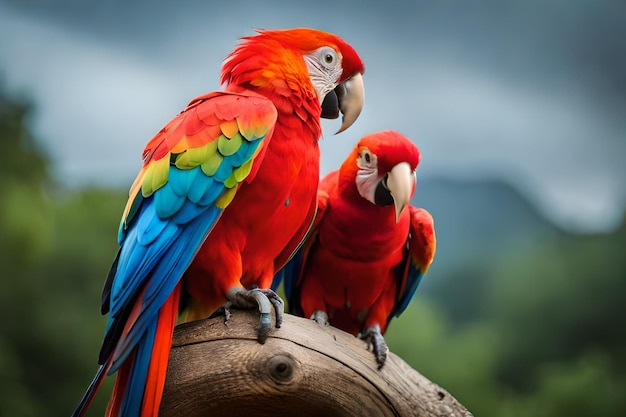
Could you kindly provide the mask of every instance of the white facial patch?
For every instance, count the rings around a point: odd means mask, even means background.
[[[359,153],[357,160],[358,172],[357,170],[356,183],[357,189],[360,195],[375,205],[375,191],[380,181],[380,178],[378,174],[377,163],[377,157],[366,148],[363,148]]]
[[[338,81],[343,70],[341,65],[342,61],[341,55],[331,47],[325,46],[303,56],[313,85],[316,90],[320,104],[322,103],[326,95],[334,89],[338,85]]]

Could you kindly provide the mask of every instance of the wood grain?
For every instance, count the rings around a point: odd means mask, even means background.
[[[413,416],[417,417],[468,416],[473,415],[445,390],[424,377],[391,352],[383,369],[378,371],[372,352],[367,349],[366,343],[349,334],[332,327],[322,327],[310,320],[286,314],[282,328],[272,330],[265,344],[259,344],[255,338],[259,319],[256,311],[234,311],[227,326],[221,317],[180,325],[175,330],[160,416],[221,416],[225,417],[270,416],[326,416],[333,417],[356,416]]]

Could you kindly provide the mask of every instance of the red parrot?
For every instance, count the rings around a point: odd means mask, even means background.
[[[404,311],[414,294],[421,279],[432,263],[436,248],[436,241],[433,218],[426,210],[408,205],[416,186],[415,171],[420,159],[420,151],[409,139],[395,131],[383,131],[363,136],[340,168],[326,175],[320,182],[318,194],[318,209],[315,221],[302,248],[276,276],[271,288],[277,288],[282,279],[290,310],[294,314],[312,318],[322,325],[331,325],[360,337],[372,345],[379,368],[384,365],[388,349],[383,336],[391,319]]]
[[[205,318],[225,303],[240,308],[258,307],[261,314],[258,338],[263,344],[271,326],[271,308],[275,308],[277,328],[282,320],[283,302],[269,287],[275,272],[274,261],[279,258],[288,258],[305,235],[316,209],[316,193],[319,180],[319,155],[318,140],[321,134],[321,117],[336,118],[343,112],[341,131],[349,127],[358,117],[363,104],[362,62],[355,50],[338,36],[317,30],[299,28],[286,30],[260,30],[257,35],[246,37],[224,61],[221,73],[224,90],[203,95],[195,99],[149,141],[143,153],[143,165],[130,190],[130,197],[123,214],[118,236],[120,248],[106,280],[102,298],[102,314],[110,314],[99,358],[100,368],[73,415],[82,416],[105,377],[117,372],[116,382],[107,409],[107,416],[156,416],[159,409],[173,330],[180,311],[186,311],[186,320]]]

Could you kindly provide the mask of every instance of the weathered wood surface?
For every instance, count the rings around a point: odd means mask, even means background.
[[[424,377],[391,352],[383,369],[379,371],[373,355],[368,349],[365,342],[332,327],[322,327],[310,320],[287,315],[281,328],[272,330],[265,344],[259,344],[256,339],[258,311],[234,311],[229,324],[225,326],[223,316],[182,325],[175,329],[160,416],[204,416],[237,417],[258,416],[339,417],[348,416],[453,417],[473,415],[445,390]]]

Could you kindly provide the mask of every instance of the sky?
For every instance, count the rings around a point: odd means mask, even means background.
[[[359,119],[348,131],[334,136],[340,121],[324,121],[321,173],[338,167],[360,136],[383,129],[396,129],[415,141],[423,154],[417,176],[466,179],[501,178],[516,187],[549,219],[564,229],[583,232],[610,231],[621,222],[626,206],[626,6],[621,1],[481,0],[469,2],[441,1],[346,1],[342,2],[244,1],[218,3],[188,0],[175,2],[155,1],[0,0],[0,82],[11,92],[27,97],[36,105],[32,121],[34,131],[53,160],[57,177],[70,186],[95,185],[129,186],[139,168],[144,144],[195,96],[218,89],[221,62],[243,36],[252,35],[255,28],[313,27],[336,33],[355,47],[365,63],[365,107]]]

